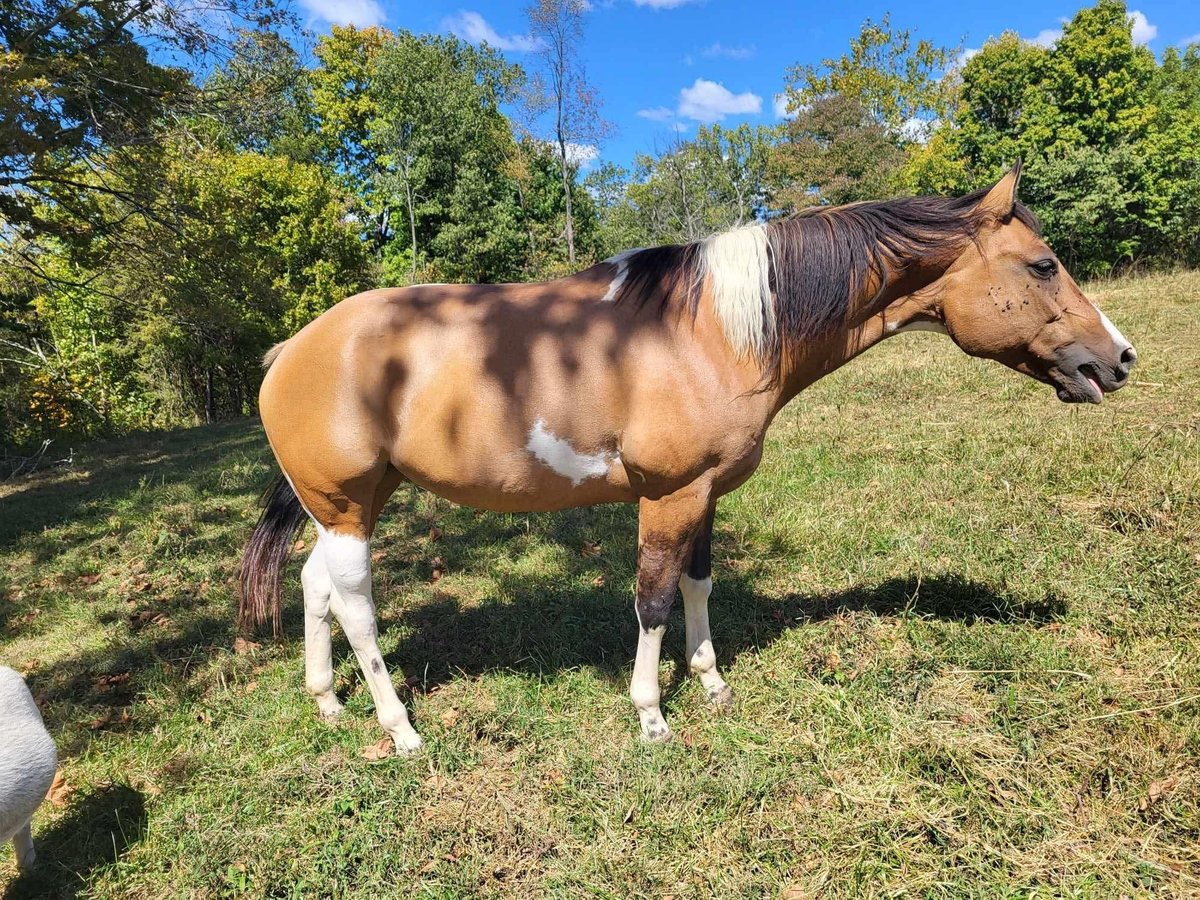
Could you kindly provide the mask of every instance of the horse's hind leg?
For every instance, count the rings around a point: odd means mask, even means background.
[[[380,724],[393,740],[399,753],[413,752],[421,747],[422,741],[410,724],[406,709],[396,694],[378,646],[375,612],[372,596],[370,548],[367,540],[354,534],[326,532],[318,543],[322,550],[332,586],[331,608],[341,625],[357,658],[372,695]]]
[[[332,585],[320,538],[317,543],[302,570],[301,577],[304,599],[305,631],[305,679],[307,690],[316,700],[321,718],[335,719],[344,709],[333,691],[332,643],[330,630]]]
[[[709,627],[708,600],[712,590],[711,563],[711,537],[715,508],[710,510],[693,543],[689,564],[679,583],[684,602],[686,642],[686,651],[690,670],[700,681],[710,702],[721,708],[730,708],[734,701],[733,693],[718,671]]]

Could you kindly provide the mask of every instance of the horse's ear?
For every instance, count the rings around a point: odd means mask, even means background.
[[[1017,200],[1017,194],[1022,168],[1020,158],[1013,166],[988,192],[980,202],[979,209],[991,211],[999,220],[1005,220],[1011,217]]]

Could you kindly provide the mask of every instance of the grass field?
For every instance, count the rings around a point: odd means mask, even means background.
[[[637,634],[632,608],[635,510],[609,507],[550,516],[481,515],[402,487],[374,543],[384,651],[427,745],[417,758],[369,759],[382,734],[344,639],[335,638],[339,690],[349,710],[336,727],[320,723],[303,688],[298,563],[292,566],[286,641],[234,642],[233,574],[271,468],[264,440],[251,422],[75,448],[75,466],[0,486],[0,660],[25,672],[59,746],[64,782],[34,820],[39,866],[19,879],[6,851],[0,877],[10,896],[666,897],[1200,897],[1200,273],[1091,286],[1141,354],[1135,384],[1097,409],[1061,406],[1047,387],[961,355],[943,338],[903,335],[801,395],[775,424],[760,473],[718,508],[712,612],[716,652],[740,703],[733,714],[710,713],[682,660],[682,617],[668,631],[663,708],[678,736],[668,747],[643,747],[626,690]]]

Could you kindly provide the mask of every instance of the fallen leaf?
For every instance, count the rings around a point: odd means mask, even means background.
[[[102,575],[98,574],[92,574],[80,576],[78,580],[85,585],[95,585],[100,579]]]
[[[797,884],[792,884],[784,887],[779,896],[781,900],[809,900],[810,896],[804,888]]]
[[[436,791],[441,791],[447,785],[449,780],[443,775],[436,773],[432,773],[425,781],[426,786]]]
[[[636,804],[631,804],[624,817],[623,816],[622,824],[628,824],[632,821],[636,806]]]
[[[1147,795],[1139,800],[1139,809],[1144,812],[1151,806],[1159,802],[1171,792],[1178,784],[1178,778],[1169,778],[1164,780],[1152,782],[1147,790]]]
[[[393,743],[390,737],[381,739],[377,742],[366,747],[361,752],[361,757],[369,761],[376,761],[390,757],[392,754]]]
[[[371,560],[377,563],[384,559],[386,553],[382,550],[377,550],[371,553]]]
[[[602,552],[602,544],[599,542],[594,542],[585,540],[581,549],[581,555],[587,558],[595,558],[600,556]]]
[[[443,557],[437,556],[431,560],[432,569],[430,579],[431,582],[435,582],[441,579],[445,573],[445,563]]]
[[[296,541],[293,546],[293,552],[299,552],[304,550],[306,545],[305,540],[301,538]]]
[[[441,714],[440,719],[443,724],[447,727],[453,727],[459,719],[461,714],[459,710],[453,708]]]
[[[62,807],[67,804],[69,796],[75,790],[72,786],[66,783],[62,770],[60,769],[56,771],[52,784],[49,789],[47,795],[47,800],[53,805],[57,807]]]
[[[110,690],[115,686],[128,682],[131,673],[127,672],[103,674],[96,676],[93,680],[93,686],[97,691],[106,692]]]
[[[261,645],[259,643],[247,640],[241,637],[236,637],[233,645],[235,653],[239,655],[250,653],[260,648]]]
[[[258,686],[257,680],[252,680],[245,685],[245,692],[247,693],[252,692],[256,690]]]
[[[428,534],[428,540],[432,542],[439,540],[442,536],[442,531],[437,525],[433,525]]]
[[[592,586],[597,589],[605,587],[605,578],[603,574],[595,576],[592,582]]]

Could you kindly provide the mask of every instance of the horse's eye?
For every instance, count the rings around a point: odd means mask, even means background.
[[[1052,259],[1044,259],[1030,264],[1029,267],[1034,274],[1039,278],[1045,280],[1053,277],[1057,270],[1057,262]]]

